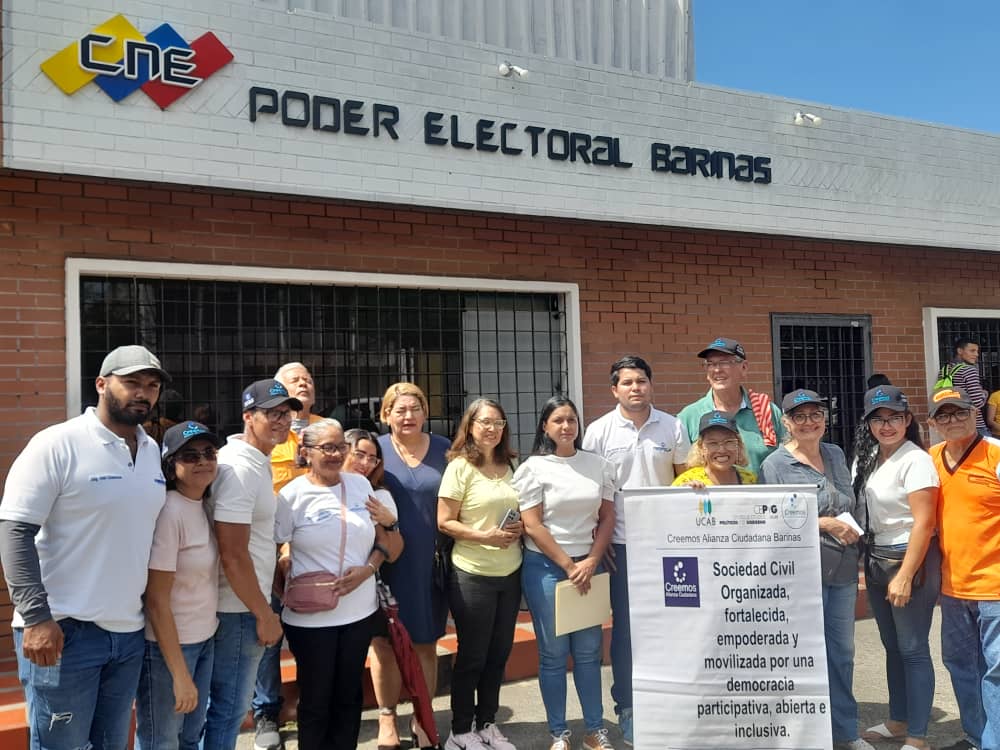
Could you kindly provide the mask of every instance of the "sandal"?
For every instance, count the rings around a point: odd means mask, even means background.
[[[394,709],[383,707],[379,707],[379,738],[377,741],[377,750],[401,750],[401,744],[398,735],[398,731],[396,727],[396,713]],[[395,744],[390,742],[386,743],[382,743],[383,727],[383,717],[391,717],[392,727],[390,737],[395,734],[396,738]]]
[[[904,740],[907,736],[906,732],[899,734],[895,734],[888,728],[887,724],[883,722],[871,727],[861,734],[861,738],[869,742],[874,741]]]

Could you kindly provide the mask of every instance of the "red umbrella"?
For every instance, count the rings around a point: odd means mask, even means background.
[[[394,653],[404,686],[410,694],[415,718],[430,740],[433,747],[440,747],[440,738],[436,728],[433,707],[419,659],[413,648],[412,640],[405,626],[399,618],[398,604],[387,584],[379,581],[377,585],[379,605],[387,617],[389,638]]]

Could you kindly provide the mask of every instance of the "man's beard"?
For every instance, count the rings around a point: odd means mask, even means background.
[[[143,424],[147,419],[152,408],[152,404],[145,402],[131,402],[127,405],[123,405],[110,391],[106,389],[103,395],[106,402],[109,415],[112,420],[119,424],[129,426],[137,426]],[[145,407],[145,410],[141,412],[127,410],[128,405]]]

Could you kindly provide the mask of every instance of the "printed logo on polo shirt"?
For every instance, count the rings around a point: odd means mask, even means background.
[[[205,33],[189,43],[168,23],[161,24],[143,36],[124,15],[119,14],[96,26],[90,32],[41,63],[41,69],[66,95],[72,95],[92,81],[117,103],[140,89],[163,110],[233,60],[233,53],[211,32]]]
[[[664,602],[666,607],[700,607],[700,595],[698,565],[698,559],[694,557],[663,557],[662,561],[664,584]]]
[[[119,480],[123,479],[123,476],[119,474],[102,474],[98,475],[90,475],[88,478],[90,482],[99,482],[111,480]]]

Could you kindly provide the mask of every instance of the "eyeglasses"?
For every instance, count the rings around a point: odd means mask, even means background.
[[[209,447],[199,451],[192,449],[181,451],[177,454],[177,461],[186,464],[196,464],[202,459],[208,462],[217,461],[217,449],[213,447]]]
[[[362,462],[369,463],[376,467],[381,463],[382,459],[375,455],[356,450],[351,453],[353,460],[357,462]]]
[[[873,416],[868,419],[870,425],[878,427],[889,426],[898,427],[903,425],[905,421],[905,414],[894,414],[887,417],[883,417]]]
[[[507,420],[501,419],[478,418],[473,421],[485,429],[492,427],[498,430],[503,430],[507,424]]]
[[[796,412],[788,416],[795,425],[804,425],[808,422],[819,424],[825,422],[827,414],[824,410],[818,410],[806,413]]]
[[[729,359],[705,360],[702,365],[704,369],[708,370],[713,369],[727,369],[738,365],[744,361],[738,358],[731,358]]]
[[[736,437],[719,441],[707,441],[702,443],[703,447],[709,451],[730,450],[735,450],[739,448],[740,442]]]
[[[293,412],[289,409],[273,408],[275,409],[258,409],[257,411],[265,416],[268,421],[272,423],[276,423],[284,421],[292,421],[293,417]]]
[[[940,412],[931,418],[935,422],[943,425],[951,423],[952,421],[965,422],[971,417],[972,413],[971,409],[959,409],[951,412]]]
[[[331,455],[338,454],[345,456],[350,447],[347,443],[336,444],[330,443],[324,443],[326,444],[311,446],[305,446],[309,449],[321,451],[324,455]]]

